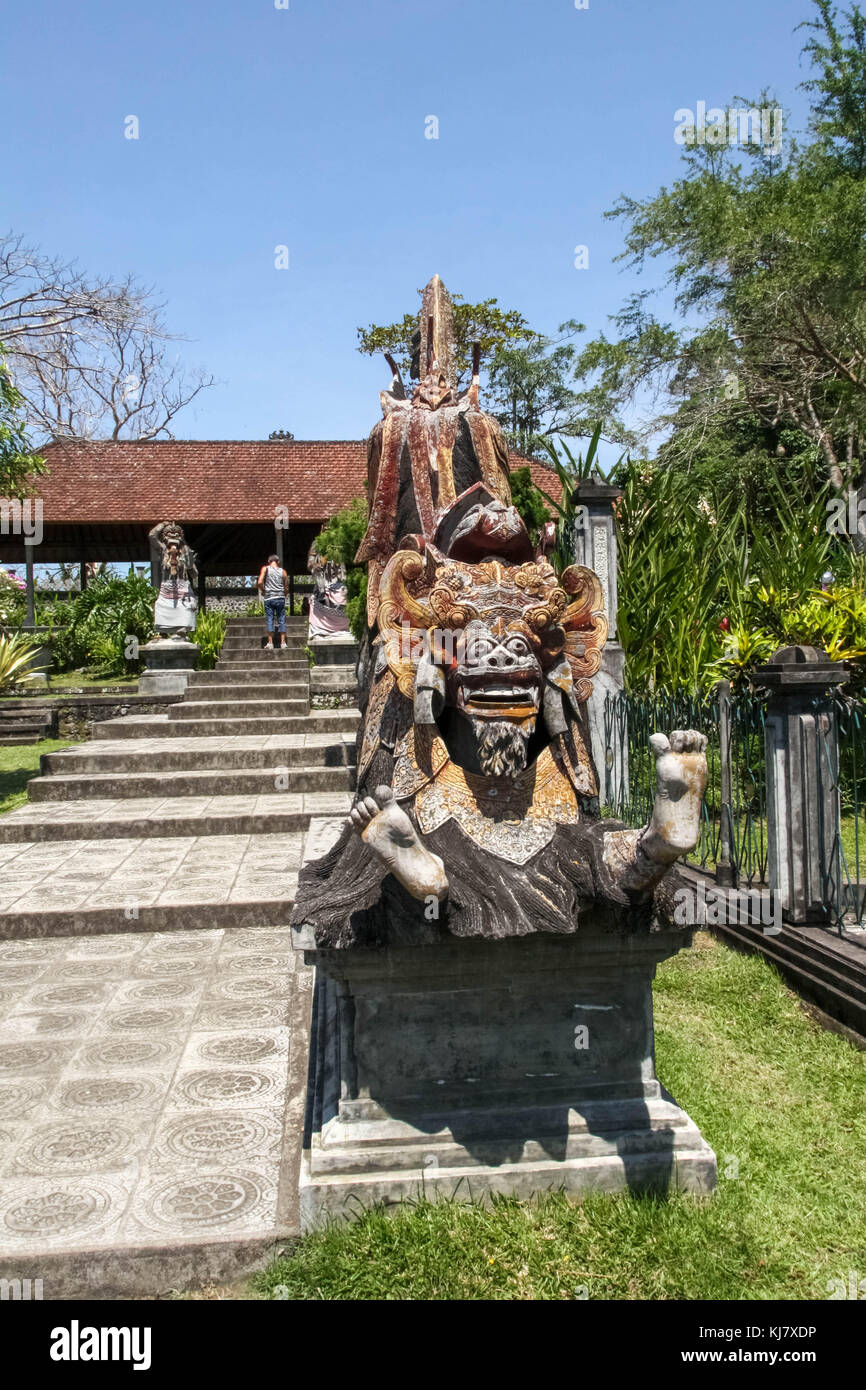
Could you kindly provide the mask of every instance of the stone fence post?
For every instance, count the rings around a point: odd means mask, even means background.
[[[754,671],[753,680],[770,691],[765,726],[765,746],[770,890],[779,894],[784,920],[793,925],[823,925],[833,920],[838,913],[839,853],[838,727],[831,692],[849,680],[846,665],[830,660],[824,651],[812,647],[796,646],[779,648],[768,664]]]
[[[578,508],[574,531],[575,562],[594,570],[602,584],[605,610],[609,624],[608,639],[603,650],[601,668],[593,680],[593,692],[587,704],[592,756],[600,779],[599,799],[605,802],[605,781],[613,788],[622,788],[628,777],[628,740],[614,739],[612,747],[608,748],[605,732],[605,702],[608,696],[615,698],[623,691],[625,654],[617,639],[618,569],[615,505],[622,494],[620,489],[592,476],[578,483],[573,494]]]

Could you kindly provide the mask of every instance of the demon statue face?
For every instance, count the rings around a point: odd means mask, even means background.
[[[423,554],[400,550],[388,564],[381,581],[378,623],[384,656],[401,692],[413,701],[414,725],[437,731],[456,765],[483,776],[516,778],[555,737],[565,735],[591,689],[589,678],[598,668],[608,627],[602,611],[602,587],[592,571],[574,566],[559,579],[544,559],[511,566],[502,560],[454,561],[429,544]],[[489,536],[506,509],[477,507],[477,529]]]

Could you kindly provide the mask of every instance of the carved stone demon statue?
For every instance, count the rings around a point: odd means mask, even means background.
[[[357,558],[369,562],[369,632],[360,667],[363,719],[358,739],[358,792],[336,844],[328,820],[311,826],[292,919],[292,943],[315,968],[305,1130],[299,1187],[302,1224],[415,1195],[423,1173],[425,1193],[526,1195],[545,1188],[713,1191],[716,1159],[694,1123],[658,1083],[653,1062],[652,979],[657,964],[690,943],[692,926],[682,920],[676,859],[696,843],[706,772],[703,735],[689,731],[652,736],[658,788],[650,824],[637,831],[601,818],[584,713],[607,633],[601,584],[593,571],[574,565],[559,576],[533,547],[510,497],[506,446],[498,426],[478,405],[478,352],[470,388],[457,395],[448,296],[437,277],[424,292],[415,389],[409,399],[397,372],[369,446],[371,519]]]
[[[460,397],[454,388],[449,298],[437,276],[425,290],[421,324],[426,327],[426,372],[409,400],[397,375],[369,444],[371,519],[357,559],[369,561],[368,615],[371,637],[363,724],[358,743],[358,793],[348,826],[329,855],[303,869],[294,920],[313,933],[318,947],[368,946],[472,936],[492,938],[577,930],[584,907],[610,907],[621,923],[646,924],[665,909],[666,889],[657,887],[675,860],[696,844],[706,773],[704,736],[689,730],[653,736],[658,791],[650,824],[632,831],[599,816],[597,779],[587,747],[583,712],[607,633],[601,584],[592,570],[573,565],[558,578],[546,559],[536,558],[526,529],[511,503],[506,446],[498,424],[478,406],[478,353],[471,386]]]
[[[186,542],[183,529],[177,522],[161,522],[150,531],[149,538],[153,553],[158,556],[159,586],[154,612],[154,622],[158,634],[185,636],[195,628],[197,603],[195,588],[198,577],[195,554]]]

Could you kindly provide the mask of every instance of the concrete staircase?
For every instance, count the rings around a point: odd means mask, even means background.
[[[9,746],[33,744],[45,738],[57,737],[57,710],[41,708],[34,705],[30,710],[21,702],[15,702],[14,706],[8,707],[0,706],[0,746]]]
[[[262,652],[262,623],[231,619],[216,671],[195,674],[185,698],[159,715],[127,717],[96,725],[91,742],[44,756],[27,805],[0,818],[0,1278],[42,1278],[46,1298],[156,1296],[189,1284],[228,1282],[261,1265],[300,1229],[297,1198],[304,1111],[312,973],[291,948],[288,920],[304,848],[322,845],[350,807],[357,710],[310,712],[305,620],[291,622],[288,653]]]
[[[356,710],[310,711],[305,619],[290,619],[286,652],[265,652],[260,620],[231,619],[215,671],[194,673],[185,697],[163,714],[120,718],[95,725],[92,742],[42,756],[40,775],[28,783],[29,804],[0,818],[0,846],[19,846],[12,856],[4,854],[0,901],[0,937],[128,930],[170,930],[173,925],[189,927],[195,910],[207,906],[205,925],[278,924],[288,920],[306,830],[312,817],[341,815],[349,810],[354,776],[354,746],[359,714]]]

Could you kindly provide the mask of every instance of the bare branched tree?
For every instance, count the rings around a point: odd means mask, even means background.
[[[25,245],[19,236],[0,237],[0,341],[24,404],[27,426],[41,438],[138,438],[171,437],[170,425],[179,411],[214,381],[205,372],[185,370],[171,345],[177,340],[167,330],[162,316],[163,305],[130,278],[117,282],[87,279],[75,265],[52,259]]]

